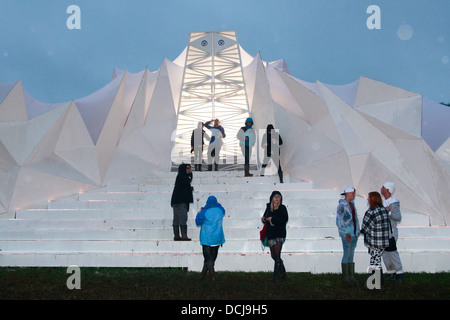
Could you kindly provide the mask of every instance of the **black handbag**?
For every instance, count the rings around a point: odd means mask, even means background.
[[[390,252],[396,251],[397,250],[396,241],[392,231],[392,229],[390,221],[389,220],[390,226],[390,230],[392,235],[389,239],[389,245],[386,249],[385,247],[385,251]]]

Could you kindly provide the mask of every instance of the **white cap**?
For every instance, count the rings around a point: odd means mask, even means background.
[[[345,187],[343,194],[342,192],[341,195],[345,195],[347,193],[355,192],[355,189],[353,187],[349,186]]]
[[[386,182],[383,184],[383,188],[384,187],[389,190],[389,191],[391,194],[392,195],[395,191],[395,183],[391,182]]]

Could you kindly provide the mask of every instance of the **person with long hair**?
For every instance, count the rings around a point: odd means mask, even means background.
[[[368,249],[370,256],[369,270],[377,270],[382,271],[381,259],[385,248],[389,246],[389,235],[390,225],[388,212],[384,206],[382,200],[380,193],[374,191],[368,194],[368,200],[369,208],[365,213],[361,227],[361,233],[364,234],[364,244]]]
[[[286,279],[286,271],[281,255],[282,247],[286,238],[286,225],[288,221],[288,212],[286,207],[282,203],[282,194],[278,191],[273,191],[270,197],[269,203],[267,203],[265,212],[261,220],[263,223],[267,224],[267,231],[266,235],[267,241],[267,245],[270,248],[271,256],[274,261],[274,271],[272,280]]]

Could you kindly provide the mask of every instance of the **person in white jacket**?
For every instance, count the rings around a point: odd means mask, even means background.
[[[389,216],[392,228],[392,232],[397,242],[398,239],[398,231],[397,224],[400,223],[402,218],[400,208],[400,202],[393,195],[395,191],[395,183],[391,182],[386,182],[382,187],[380,192],[384,199],[383,204],[389,212]],[[382,257],[384,263],[387,270],[386,280],[392,280],[396,279],[397,283],[402,283],[404,280],[404,272],[402,268],[402,263],[398,251],[394,251],[390,252],[385,251]]]

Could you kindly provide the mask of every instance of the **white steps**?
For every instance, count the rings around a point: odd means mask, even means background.
[[[194,222],[196,213],[205,203],[209,195],[215,195],[226,210],[224,225],[226,243],[220,249],[216,264],[217,270],[269,271],[273,268],[268,248],[263,251],[259,240],[260,220],[272,190],[279,190],[283,195],[283,202],[288,208],[289,216],[287,240],[284,246],[282,255],[289,271],[305,272],[339,272],[342,246],[335,224],[335,213],[340,191],[329,189],[315,189],[308,182],[288,182],[280,185],[276,176],[244,178],[241,172],[219,172],[194,172],[194,202],[191,206],[188,223],[190,242],[174,242],[172,230],[172,210],[170,200],[176,173],[158,173],[159,177],[131,179],[129,182],[105,187],[48,203],[47,209],[22,209],[17,211],[14,219],[0,220],[0,266],[65,266],[158,267],[186,267],[197,272],[201,269],[203,261],[199,239],[199,231]],[[450,227],[428,227],[428,217],[411,212],[403,212],[403,221],[399,228],[400,237],[398,244],[405,271],[448,271],[450,267]],[[355,256],[358,272],[365,272],[369,258],[361,236],[358,242]],[[360,223],[367,207],[365,199],[357,197],[356,202]]]

